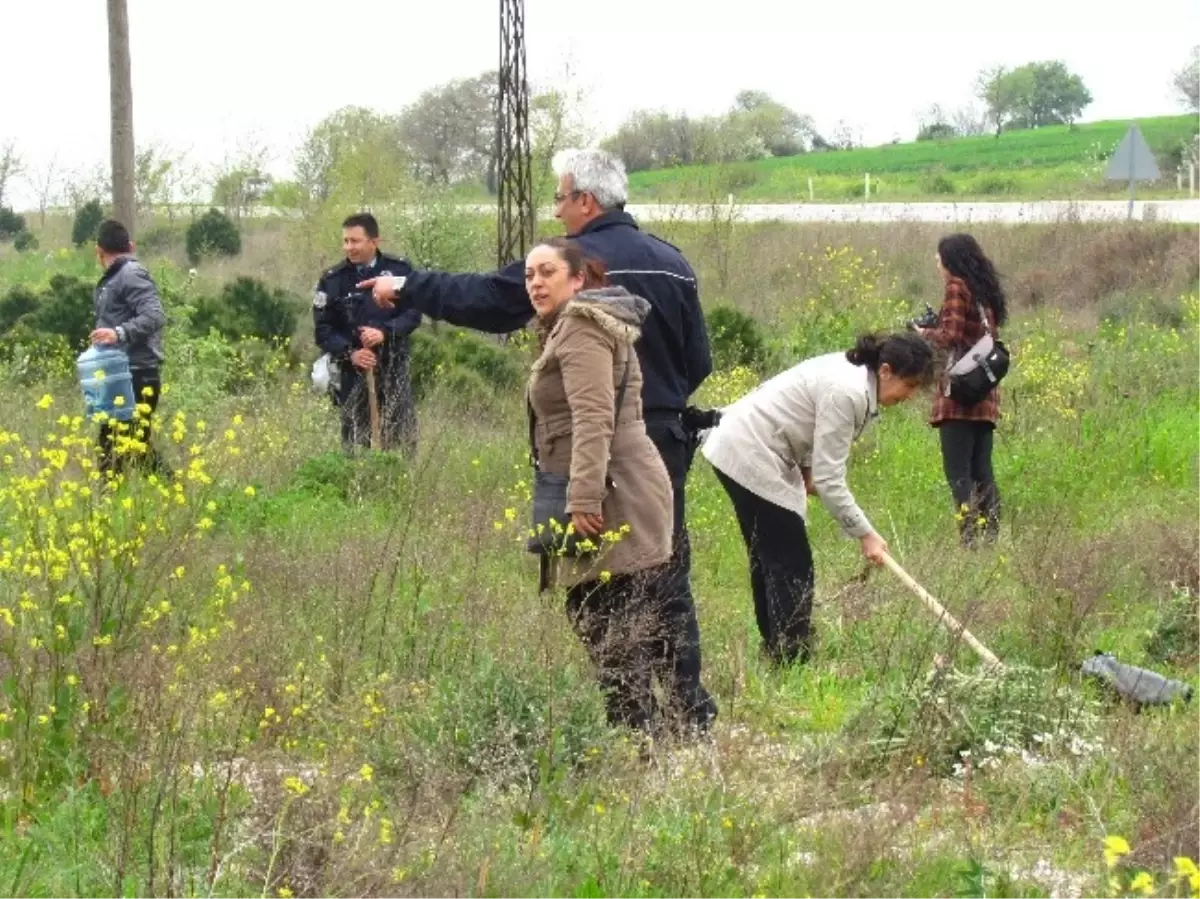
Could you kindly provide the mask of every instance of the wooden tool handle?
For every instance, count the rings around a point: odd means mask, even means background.
[[[375,377],[375,370],[371,368],[365,371],[368,393],[371,435],[371,448],[377,451],[381,449],[382,439],[380,414]]]
[[[997,667],[1003,667],[999,659],[976,638],[926,590],[918,583],[889,555],[885,553],[883,557],[886,566],[910,588],[937,617],[938,621],[956,636],[960,636],[984,661]]]

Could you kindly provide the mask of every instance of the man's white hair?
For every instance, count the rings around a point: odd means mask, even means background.
[[[552,167],[556,177],[571,176],[575,190],[592,194],[598,204],[606,209],[623,207],[627,201],[628,182],[624,164],[619,158],[601,149],[568,149],[556,153],[552,160]]]

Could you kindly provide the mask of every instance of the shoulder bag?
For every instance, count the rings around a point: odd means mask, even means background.
[[[944,391],[946,396],[962,406],[973,406],[980,402],[999,385],[1008,372],[1010,364],[1010,355],[1004,343],[993,335],[989,324],[986,310],[982,303],[978,303],[985,334],[948,368]]]

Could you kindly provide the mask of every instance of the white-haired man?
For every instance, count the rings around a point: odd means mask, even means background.
[[[551,164],[558,180],[554,200],[555,214],[586,254],[604,263],[611,281],[652,304],[636,348],[644,377],[642,398],[647,431],[662,456],[674,487],[676,547],[664,593],[668,598],[663,614],[679,637],[667,647],[691,722],[705,730],[716,713],[716,704],[701,685],[699,632],[690,585],[690,551],[685,518],[685,483],[694,453],[694,435],[684,423],[689,398],[712,371],[711,349],[700,304],[696,275],[682,253],[671,244],[640,230],[635,219],[624,210],[629,186],[622,160],[600,149],[572,149],[557,153]],[[525,286],[524,260],[519,260],[491,274],[455,274],[417,270],[404,278],[377,278],[367,282],[380,305],[406,304],[432,319],[491,333],[507,333],[524,328],[534,314]]]

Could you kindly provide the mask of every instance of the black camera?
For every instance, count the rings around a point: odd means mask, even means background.
[[[925,310],[922,315],[907,322],[908,330],[926,329],[935,327],[938,323],[939,317],[938,313],[927,303],[925,306]]]

